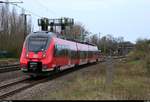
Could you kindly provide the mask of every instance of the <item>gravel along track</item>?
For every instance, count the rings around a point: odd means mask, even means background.
[[[50,76],[46,78],[41,80],[42,81],[32,82],[33,81],[37,81],[35,80],[34,80],[27,82],[21,84],[20,87],[26,85],[24,86],[26,87],[20,90],[22,91],[17,91],[15,94],[11,94],[10,96],[5,95],[8,97],[3,97],[3,99],[10,100],[36,100],[41,99],[39,100],[43,99],[43,97],[47,96],[49,92],[54,92],[58,90],[61,90],[62,84],[63,86],[65,82],[71,80],[76,77],[77,74],[87,75],[89,72],[92,73],[90,72],[94,73],[98,71],[96,70],[100,70],[101,65],[104,64],[106,65],[108,63],[104,62],[103,63],[87,65],[80,66],[80,68],[75,68],[66,70],[54,75],[50,75]],[[25,86],[27,85],[29,85],[29,86]]]
[[[24,75],[21,70],[17,70],[19,71],[14,71],[10,72],[0,73],[0,83],[1,81],[0,85],[3,81],[7,81],[8,79],[8,81],[14,79],[22,77],[26,77],[28,75]]]
[[[61,82],[67,80],[65,79],[70,79],[70,78],[72,74],[69,72],[78,73],[83,73],[81,72],[85,73],[93,70],[99,70],[97,69],[99,65],[98,64],[94,65],[92,64],[90,65],[84,65],[79,67],[81,68],[75,68],[66,70],[54,75],[52,75],[47,78],[45,78],[41,80],[32,80],[28,81],[30,80],[20,83],[19,83],[16,85],[14,85],[8,88],[0,90],[0,99],[2,99],[15,100],[20,99],[18,100],[26,99],[24,100],[30,99],[28,100],[33,99],[39,99],[37,98],[44,96],[42,95],[46,95],[47,90],[54,90],[60,87],[61,87]],[[2,94],[6,94],[3,92],[7,92],[5,91],[9,92],[5,95],[4,95],[1,97]],[[82,71],[76,71],[74,70],[78,70],[79,69]],[[52,80],[55,79],[57,80]],[[57,81],[60,80],[62,81]],[[104,61],[103,63],[105,63]],[[73,72],[74,71],[76,72]],[[56,79],[57,78],[59,79]],[[11,90],[12,89],[14,90]]]
[[[81,72],[79,71],[80,69],[83,73],[85,69],[86,70],[87,67],[89,71],[89,68],[92,69],[94,68],[90,68],[90,67],[95,66],[97,65],[93,64],[90,64],[92,65],[84,65],[79,68],[68,69],[63,71],[59,73],[50,75],[49,77],[44,79],[44,81],[37,82],[37,83],[33,85],[35,87],[32,87],[32,86],[25,89],[25,90],[15,94],[16,95],[12,95],[9,97],[4,98],[4,99],[9,100],[28,100],[28,99],[30,100],[34,98],[35,96],[37,100],[39,95],[39,97],[40,97],[44,95],[46,95],[47,90],[54,90],[58,88],[62,88],[61,87],[62,84],[57,80],[60,80],[64,82],[65,81],[71,78],[74,78],[70,76],[73,74],[71,73],[77,73]]]
[[[19,64],[14,64],[10,65],[7,65],[3,66],[5,65],[1,66],[0,64],[0,73],[8,72],[13,71],[20,70],[20,68]]]
[[[15,94],[21,91],[31,87],[39,83],[41,83],[47,80],[47,78],[42,79],[44,78],[42,78],[34,80],[35,79],[28,78],[26,79],[25,79],[18,81],[14,82],[1,86],[0,87],[0,99],[3,99],[7,97]]]
[[[46,82],[50,80],[52,80],[61,76],[65,75],[65,74],[73,71],[74,70],[76,69],[67,69],[69,70],[62,71],[59,73],[52,73],[49,79],[49,77],[42,78],[41,80],[41,78],[37,79],[38,78],[34,79],[31,79],[31,77],[28,81],[28,79],[22,80],[18,82],[16,82],[6,85],[1,86],[0,89],[0,99],[3,99],[17,93],[21,91],[29,88],[41,83]]]

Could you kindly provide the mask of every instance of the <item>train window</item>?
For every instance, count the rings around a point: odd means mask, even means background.
[[[82,58],[82,51],[79,52],[80,58]]]
[[[45,50],[47,45],[48,38],[46,37],[30,37],[29,39],[28,46],[28,50],[31,51],[36,52]]]
[[[89,51],[89,53],[88,57],[90,57],[90,59],[93,55],[93,51]]]
[[[73,59],[77,59],[78,58],[77,51],[73,50],[71,52],[71,58]]]
[[[56,53],[58,53],[56,45],[54,47],[54,55],[55,57],[59,54]]]
[[[68,49],[66,47],[65,52],[66,57],[68,57],[69,53]]]
[[[78,56],[77,51],[73,51],[76,53],[74,53],[75,59],[78,59]]]
[[[66,53],[65,49],[62,49],[60,52],[60,56],[65,56],[65,51]]]
[[[56,44],[55,47],[55,51],[54,56],[60,57],[64,56],[68,56],[69,52],[68,48],[69,50],[68,46],[64,45],[62,45]]]
[[[62,50],[60,45],[56,44],[55,47],[55,56],[60,56],[61,54],[61,50]]]
[[[80,58],[83,59],[85,58],[85,51],[80,51]]]
[[[91,54],[89,50],[88,52],[88,56],[89,58]]]

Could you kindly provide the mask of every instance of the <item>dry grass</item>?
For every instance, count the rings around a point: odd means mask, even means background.
[[[113,83],[111,87],[112,92],[116,97],[120,99],[120,98],[123,99],[139,99],[137,100],[143,99],[141,100],[146,99],[150,99],[149,96],[150,98],[150,88],[149,84],[150,82],[149,78],[146,74],[146,70],[147,71],[143,66],[141,61],[134,61],[130,62],[122,63],[117,63],[116,66],[115,77],[113,81]]]
[[[18,60],[20,59],[14,58],[0,58],[0,65],[3,64],[12,64],[20,61]]]
[[[111,100],[122,99],[120,100],[126,99],[141,100],[139,99],[145,100],[150,99],[150,85],[149,87],[150,82],[149,78],[146,75],[146,69],[143,68],[142,65],[141,61],[123,62],[118,61],[114,63],[114,70],[112,84],[106,84],[106,70],[107,64],[99,64],[98,66],[92,67],[89,70],[77,72],[78,73],[73,73],[71,78],[65,80],[61,80],[62,82],[61,87],[49,92],[49,94],[45,97],[43,97],[44,101],[46,99],[53,99],[72,100]]]

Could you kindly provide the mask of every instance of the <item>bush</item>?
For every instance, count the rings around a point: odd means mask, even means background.
[[[149,55],[150,47],[150,40],[144,39],[141,39],[137,40],[135,47],[135,48],[132,53],[129,54],[129,57],[133,58],[133,60],[138,59],[143,59],[141,60],[145,59],[146,56]]]
[[[9,58],[13,57],[13,53],[6,51],[0,51],[0,58]]]
[[[143,67],[147,69],[148,75],[150,72],[150,51],[149,53],[150,49],[150,40],[145,39],[141,40],[143,39],[138,39],[140,40],[137,40],[135,48],[130,54],[129,52],[128,58],[130,61],[133,60],[141,60],[143,63]]]
[[[130,61],[143,59],[145,55],[144,52],[141,52],[139,51],[134,50],[132,51],[128,54],[128,58],[126,58]]]
[[[146,68],[147,69],[148,74],[150,73],[150,54],[145,57],[145,59],[143,60],[144,61],[143,64],[144,64],[144,68]],[[150,75],[149,75],[150,76]]]

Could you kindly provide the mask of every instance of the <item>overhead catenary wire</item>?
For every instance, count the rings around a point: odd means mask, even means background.
[[[25,22],[24,20],[25,27],[28,26],[27,25],[26,21],[27,23],[27,17],[26,19],[27,15],[33,16],[31,15],[34,15],[36,17],[41,18],[43,17],[39,15],[21,6],[16,4],[11,4],[17,7],[22,9],[23,11],[25,13],[21,14],[24,16]],[[24,40],[26,36],[26,32],[27,28],[26,28],[25,28],[24,35]],[[24,11],[26,11],[30,14],[26,14]]]
[[[16,4],[11,4],[14,5],[28,12],[37,17],[41,17],[39,18],[43,17],[27,9]]]
[[[40,17],[42,17],[40,15],[36,14],[33,12],[27,9],[16,4],[17,3],[23,3],[23,1],[19,0],[21,2],[11,2],[7,1],[9,2],[4,1],[0,1],[0,5],[2,3],[9,4],[13,5],[19,8],[23,9],[23,10],[28,12],[35,16]]]
[[[35,16],[41,18],[45,16],[41,16],[33,12],[32,11],[25,8],[15,3],[11,3],[11,1],[9,4],[13,5],[19,8],[23,9],[23,10],[28,12]],[[48,11],[52,13],[56,16],[56,13],[48,8],[48,7],[43,5],[39,0],[36,0],[35,3],[37,3],[41,8],[41,6],[47,10]],[[18,0],[22,3],[24,2],[22,0]]]
[[[48,11],[52,13],[56,16],[56,13],[55,12],[51,10],[46,6],[38,0],[36,0],[35,3],[39,5],[41,8],[41,5],[43,9],[44,8]]]

